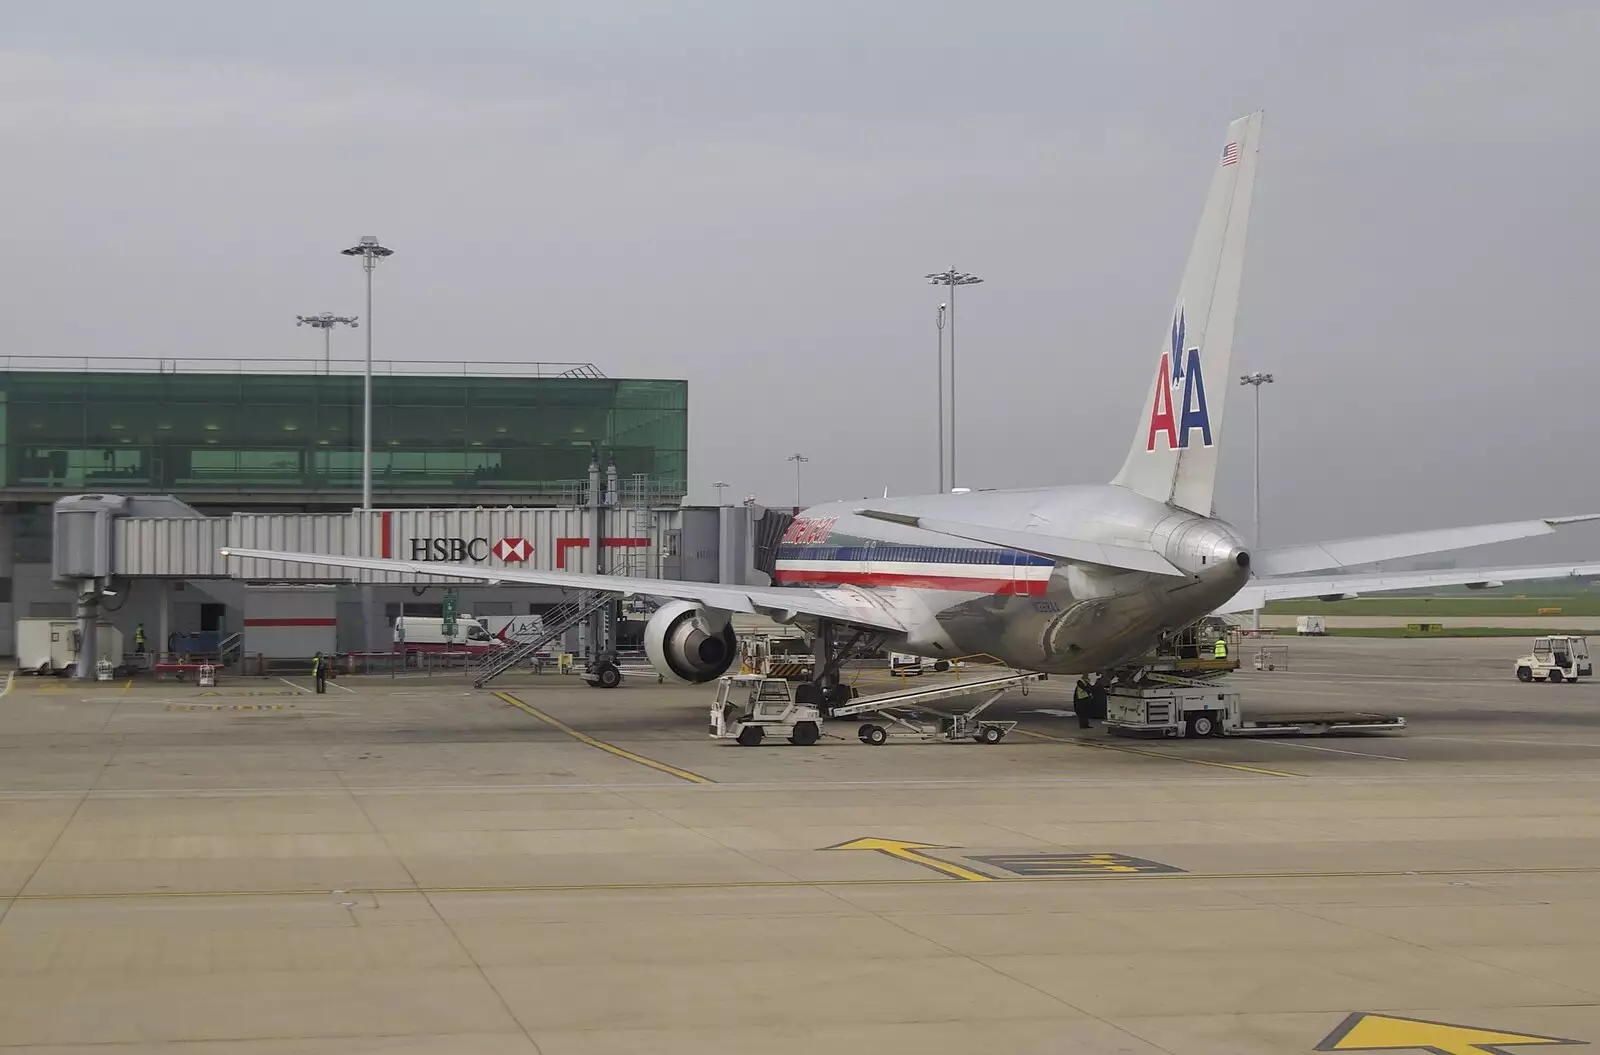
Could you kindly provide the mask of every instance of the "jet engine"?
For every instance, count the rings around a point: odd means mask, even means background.
[[[668,603],[655,612],[646,625],[644,635],[646,653],[653,667],[659,672],[684,682],[704,683],[722,676],[732,665],[737,655],[737,641],[727,612],[680,600]]]

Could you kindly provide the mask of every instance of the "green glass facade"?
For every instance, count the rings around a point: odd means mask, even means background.
[[[291,492],[319,496],[359,495],[361,475],[362,378],[310,374],[50,372],[0,372],[0,434],[4,439],[2,487],[14,491]],[[687,382],[590,378],[374,376],[373,481],[375,501],[387,493],[552,494],[585,477],[594,449],[615,460],[620,477],[646,476],[667,492],[684,488],[687,456]]]

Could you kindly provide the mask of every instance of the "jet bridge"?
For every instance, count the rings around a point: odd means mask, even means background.
[[[710,508],[613,505],[544,507],[378,509],[366,511],[206,515],[172,495],[83,494],[61,498],[54,505],[52,579],[72,591],[89,656],[98,619],[122,602],[102,608],[102,599],[126,592],[132,580],[149,579],[170,583],[230,580],[258,583],[322,583],[409,587],[460,585],[474,590],[496,589],[443,574],[344,569],[262,559],[229,559],[221,551],[244,548],[480,565],[525,570],[603,571],[640,577],[767,584],[771,537],[788,516],[753,505]],[[165,592],[159,612],[151,612],[158,650],[168,639],[168,603]],[[559,604],[555,588],[525,587],[528,604]],[[588,621],[603,613],[604,605],[589,605]],[[368,639],[365,648],[389,648],[389,642]],[[371,630],[358,620],[357,641]]]

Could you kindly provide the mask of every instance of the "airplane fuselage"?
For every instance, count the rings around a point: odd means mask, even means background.
[[[778,583],[841,588],[855,594],[863,605],[889,608],[910,630],[887,638],[886,647],[932,657],[987,654],[1016,667],[1053,673],[1080,673],[1107,669],[1149,652],[1165,632],[1185,626],[1227,602],[1249,579],[1249,558],[1240,535],[1227,523],[1170,506],[1112,484],[1013,491],[985,491],[872,501],[873,509],[919,517],[937,517],[974,525],[1119,546],[1153,548],[1185,574],[1180,576],[1131,571],[1045,557],[1018,549],[970,541],[854,513],[861,502],[832,503],[809,508],[796,518],[779,549],[775,570]]]

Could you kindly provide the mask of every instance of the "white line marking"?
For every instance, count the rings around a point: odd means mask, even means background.
[[[334,687],[355,695],[355,690],[347,688],[348,687],[339,684],[334,680],[328,680],[326,683]]]
[[[1459,737],[1435,735],[1410,736],[1406,739],[1419,739],[1475,743],[1493,743],[1553,747],[1600,748],[1600,743],[1565,741],[1537,740],[1477,737]]]
[[[1235,674],[1243,680],[1280,681],[1290,681],[1307,678],[1330,678],[1360,680],[1457,684],[1503,684],[1512,678],[1474,677],[1455,677],[1445,672],[1435,675],[1372,674],[1342,671],[1301,671],[1257,672],[1241,670]]]
[[[1274,746],[1294,748],[1356,756],[1365,758],[1380,759],[1408,762],[1410,759],[1398,756],[1336,748],[1276,740],[1268,738],[1256,738],[1258,742]]]
[[[281,677],[277,679],[299,692],[304,693],[310,691],[297,684],[288,680],[286,677]]]
[[[621,792],[685,788],[683,781],[620,784],[568,783],[524,784],[357,786],[316,786],[233,788],[188,787],[174,790],[102,787],[87,793],[90,799],[155,799],[184,798],[318,796],[517,793],[533,791],[566,792]],[[1126,788],[1126,779],[1081,778],[1011,781],[989,779],[960,781],[848,781],[836,783],[800,782],[750,782],[693,786],[704,793],[741,793],[750,789],[786,791],[830,791],[842,786],[877,784],[912,788],[931,785],[967,784],[1014,789],[1085,786]],[[1342,787],[1378,783],[1400,787],[1461,784],[1465,778],[1456,773],[1432,774],[1407,769],[1404,775],[1386,775],[1368,770],[1361,775],[1305,775],[1309,782]],[[1600,784],[1600,774],[1582,771],[1553,774],[1472,774],[1474,784],[1543,785]],[[79,800],[86,796],[83,790],[55,791],[0,789],[0,801]],[[1174,786],[1237,785],[1237,778],[1170,780]]]

